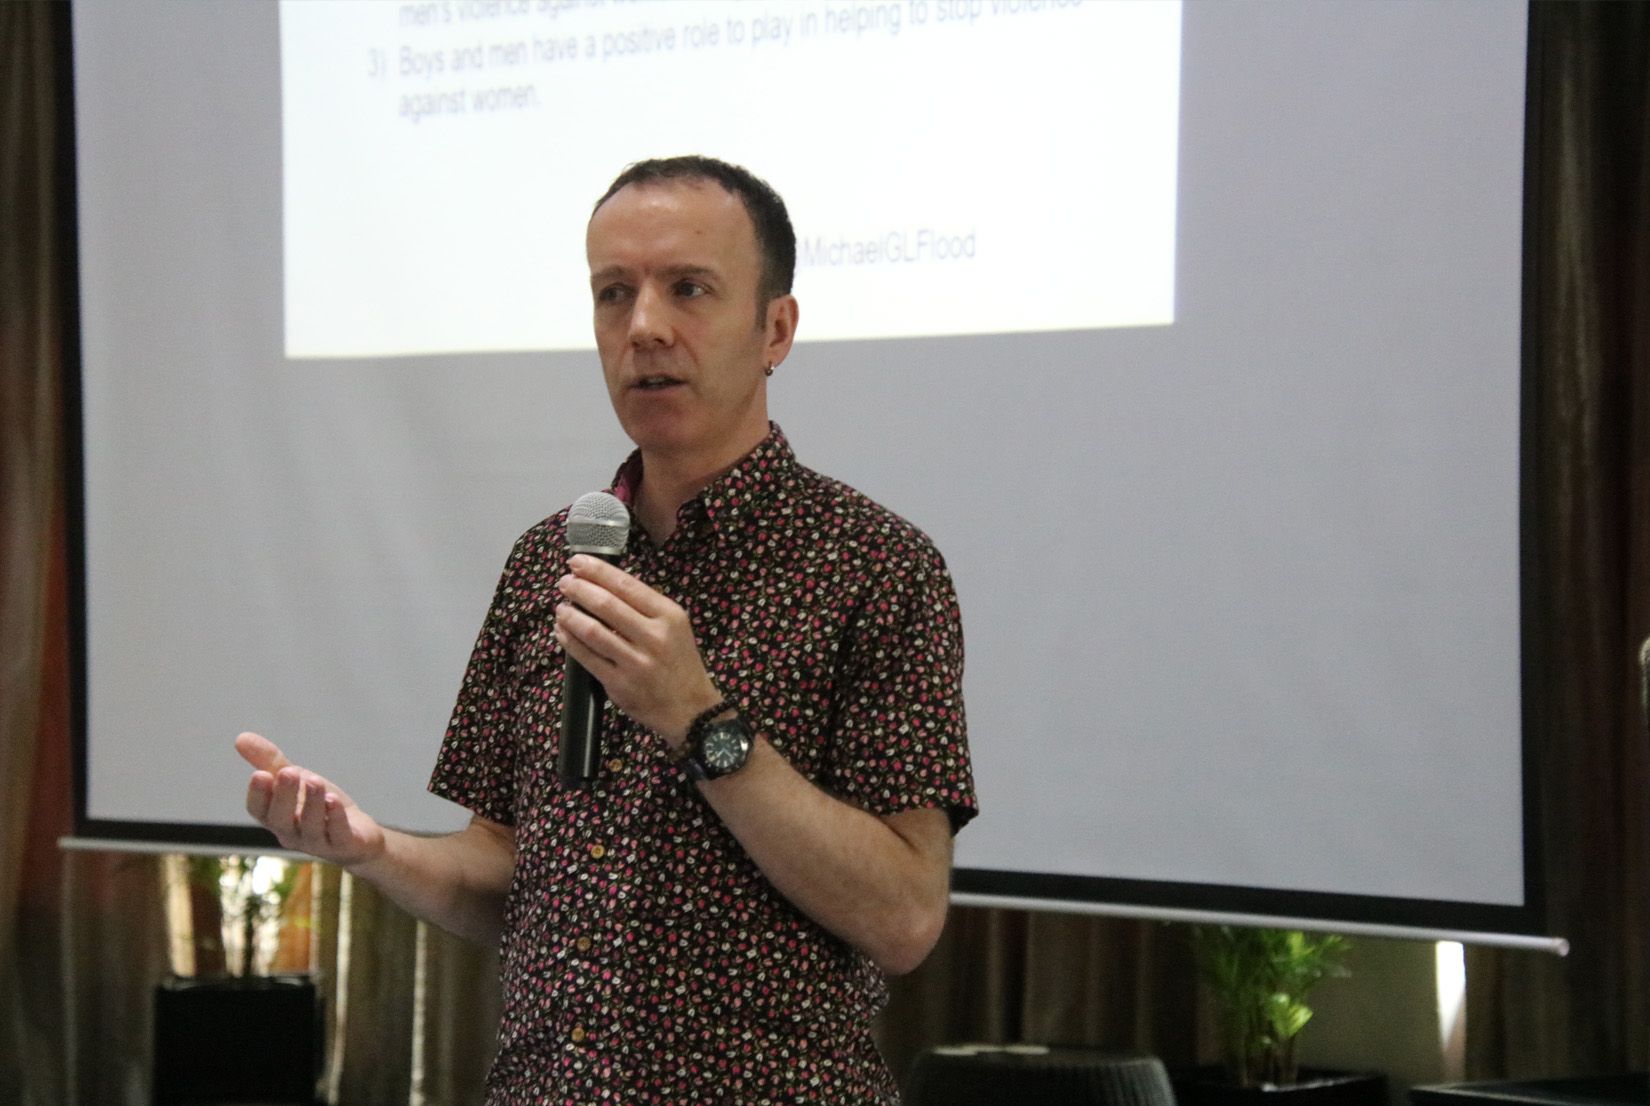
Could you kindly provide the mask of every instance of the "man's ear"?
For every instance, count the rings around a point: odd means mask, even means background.
[[[766,363],[774,367],[784,361],[793,343],[799,318],[799,305],[794,295],[787,294],[771,299],[767,307],[765,321],[766,345]]]

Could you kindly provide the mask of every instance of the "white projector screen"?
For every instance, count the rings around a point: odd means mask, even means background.
[[[466,815],[423,791],[461,672],[505,554],[520,531],[608,479],[629,448],[611,417],[591,343],[581,236],[592,201],[629,160],[698,151],[747,164],[787,196],[800,240],[800,343],[770,385],[771,409],[806,464],[848,481],[923,527],[948,557],[964,609],[970,733],[983,814],[958,837],[958,889],[969,894],[1522,933],[1539,928],[1525,854],[1519,591],[1526,9],[1501,2],[1223,5],[1020,0],[616,4],[514,0],[259,5],[82,1],[73,6],[80,317],[83,604],[80,836],[130,842],[253,843],[232,736],[257,728],[392,824],[439,832]]]

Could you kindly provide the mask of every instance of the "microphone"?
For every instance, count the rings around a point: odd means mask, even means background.
[[[597,775],[601,755],[600,722],[606,695],[599,682],[569,654],[565,661],[562,726],[558,756],[558,773],[564,786],[587,790]],[[630,526],[630,514],[622,502],[608,492],[592,492],[580,497],[570,508],[565,527],[569,555],[584,553],[613,563],[625,548]]]

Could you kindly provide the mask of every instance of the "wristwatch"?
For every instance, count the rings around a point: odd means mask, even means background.
[[[690,777],[696,781],[719,779],[736,772],[747,763],[753,744],[752,734],[741,718],[736,714],[722,721],[707,722],[694,727],[687,736],[683,765]]]

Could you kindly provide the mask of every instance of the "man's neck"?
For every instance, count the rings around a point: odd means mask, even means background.
[[[678,512],[682,504],[695,496],[714,479],[714,475],[698,480],[673,479],[655,474],[660,465],[655,461],[643,456],[644,470],[635,505],[638,520],[655,544],[662,544],[670,538],[676,527]]]
[[[679,509],[734,466],[764,439],[758,439],[732,456],[721,455],[712,459],[654,455],[644,450],[642,456],[642,477],[633,507],[636,517],[655,544],[663,544],[675,531]]]

